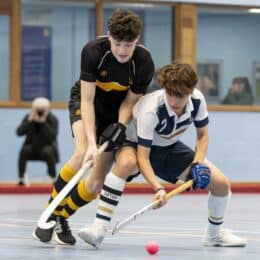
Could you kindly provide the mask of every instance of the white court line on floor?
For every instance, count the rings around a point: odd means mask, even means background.
[[[194,230],[190,229],[190,230],[186,229],[180,230],[182,229],[174,229],[170,232],[160,231],[148,231],[146,230],[150,227],[143,227],[143,230],[133,230],[135,229],[130,230],[128,229],[120,231],[119,234],[124,235],[135,235],[150,236],[171,237],[197,237],[195,238],[200,237],[199,238],[203,237],[203,233],[202,231]],[[252,237],[252,235],[260,235],[260,232],[256,231],[240,230],[230,230],[235,233],[239,233],[248,234],[245,237],[247,240],[260,241],[260,237]],[[32,226],[14,223],[0,223],[1,228],[2,227],[13,228],[21,228],[32,229]],[[117,238],[117,236],[112,236],[109,232],[107,237],[113,240]],[[73,229],[74,233],[75,232],[79,231],[79,229]],[[28,239],[32,239],[32,237],[22,237]],[[20,218],[17,222],[21,222]],[[0,237],[0,240],[5,239]],[[18,239],[18,237],[17,237],[13,239]],[[199,234],[195,234],[198,233],[199,231]]]

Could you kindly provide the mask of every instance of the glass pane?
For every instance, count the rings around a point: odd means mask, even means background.
[[[93,4],[87,3],[77,3],[66,1],[23,1],[22,10],[22,20],[23,32],[22,39],[23,44],[22,49],[22,68],[25,73],[22,78],[22,88],[24,91],[21,95],[24,99],[31,99],[36,95],[48,96],[53,101],[67,101],[70,93],[70,88],[79,77],[80,73],[80,62],[81,50],[85,43],[89,40],[90,21],[90,13],[93,8]]]
[[[9,46],[10,44],[10,35],[9,16],[4,15],[0,15],[0,58],[1,62],[0,71],[0,90],[1,88],[0,95],[0,100],[3,101],[8,101],[9,99],[9,78],[10,72],[9,74],[10,58]]]
[[[243,10],[217,9],[208,9],[199,9],[198,14],[197,54],[198,70],[200,78],[200,87],[206,96],[208,103],[215,104],[249,105],[260,103],[260,36],[259,32],[260,24],[260,14],[249,13],[247,9]]]
[[[106,27],[107,19],[115,9],[122,8],[126,8],[135,12],[140,15],[143,20],[143,34],[141,37],[140,43],[146,46],[150,51],[154,61],[156,70],[164,65],[171,63],[173,54],[172,53],[172,17],[171,6],[165,6],[153,4],[122,4],[117,3],[117,4],[105,4],[104,27],[104,35],[107,31]],[[155,80],[151,81],[150,91],[157,88]]]

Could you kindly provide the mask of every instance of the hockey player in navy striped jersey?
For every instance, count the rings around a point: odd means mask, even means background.
[[[207,106],[203,94],[196,88],[197,82],[197,75],[190,65],[179,62],[174,63],[163,67],[159,72],[158,79],[162,89],[151,93],[144,96],[138,101],[133,110],[133,119],[128,126],[126,131],[128,144],[137,147],[137,158],[140,171],[155,191],[154,200],[159,199],[161,202],[158,207],[160,207],[166,204],[165,190],[157,177],[171,183],[176,183],[180,175],[184,172],[189,173],[185,176],[194,180],[193,190],[204,189],[209,189],[208,210],[208,223],[203,240],[204,246],[246,246],[246,240],[235,235],[223,228],[224,215],[226,207],[231,195],[230,185],[229,181],[219,169],[211,162],[206,157],[209,140],[208,125],[209,124]],[[111,218],[117,203],[113,203],[113,199],[109,200],[104,200],[101,196],[95,221],[96,227],[82,229],[81,235],[85,237],[85,241],[97,248],[99,247],[105,235],[97,225],[102,226],[107,226]],[[192,123],[196,130],[197,137],[194,150],[179,140],[181,136]],[[123,189],[119,190],[115,182],[110,181],[103,190],[101,194],[110,193],[115,194],[118,202],[119,191],[122,193]]]

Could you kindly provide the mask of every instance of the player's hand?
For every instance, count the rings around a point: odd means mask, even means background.
[[[204,189],[206,189],[208,186],[210,182],[211,178],[211,173],[210,169],[207,165],[198,163],[193,163],[190,170],[191,179],[192,178],[194,182],[193,186],[193,190]]]
[[[115,123],[111,124],[104,130],[99,139],[99,145],[101,145],[105,142],[107,141],[108,142],[108,146],[106,149],[106,151],[110,151],[117,148],[121,147],[126,137],[125,132],[126,128],[125,125],[122,124],[118,122],[119,123]]]
[[[88,145],[88,147],[84,157],[82,165],[86,164],[89,160],[93,160],[93,165],[91,166],[96,167],[97,162],[99,154],[98,153],[98,149],[96,145],[97,144],[94,144],[90,145],[92,144]]]
[[[156,209],[157,209],[163,206],[167,203],[166,194],[165,188],[160,188],[155,191],[156,192],[154,197],[153,200],[153,201],[158,200],[160,201],[158,205],[153,208]]]

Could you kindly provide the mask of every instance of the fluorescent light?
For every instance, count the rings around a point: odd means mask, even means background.
[[[260,13],[260,8],[252,8],[247,10],[249,11],[247,12],[254,13]]]

